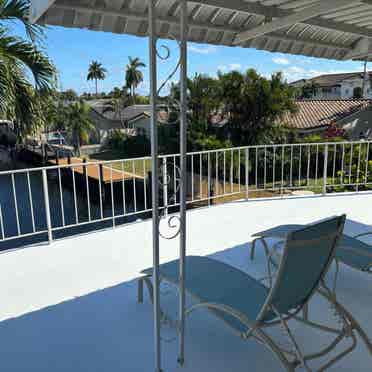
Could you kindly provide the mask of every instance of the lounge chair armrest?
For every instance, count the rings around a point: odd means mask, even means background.
[[[372,253],[368,252],[365,251],[357,248],[353,248],[343,247],[342,249],[346,251],[353,252],[351,253],[357,254],[364,257],[369,258],[372,260]]]
[[[361,233],[359,234],[354,236],[354,238],[359,238],[365,236],[372,235],[372,231],[370,231],[368,232]]]

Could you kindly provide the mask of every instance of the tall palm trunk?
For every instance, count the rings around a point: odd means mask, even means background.
[[[95,87],[96,93],[96,97],[98,97],[98,81],[96,77],[95,82]]]
[[[131,94],[132,94],[133,105],[135,105],[135,87],[133,84],[131,88],[132,92]]]
[[[76,150],[75,150],[77,158],[78,157],[82,156],[81,155],[81,147],[80,140],[81,139],[77,138],[76,146]]]

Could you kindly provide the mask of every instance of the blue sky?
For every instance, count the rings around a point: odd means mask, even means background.
[[[89,63],[93,60],[100,61],[108,71],[106,80],[99,83],[100,91],[109,91],[115,86],[123,86],[125,66],[128,60],[128,56],[138,57],[148,65],[148,42],[146,38],[75,29],[66,29],[58,27],[49,27],[46,33],[45,49],[57,67],[60,75],[60,89],[65,90],[71,88],[80,92],[94,92],[94,83],[85,81]],[[226,47],[189,43],[189,60],[188,67],[190,76],[196,73],[205,73],[215,77],[218,70],[227,71],[234,69],[243,70],[254,68],[260,73],[267,76],[276,71],[282,71],[288,81],[292,81],[302,78],[308,78],[320,74],[363,70],[360,62],[341,62],[312,58],[260,51],[253,49],[249,49]],[[170,41],[159,41],[159,45],[163,43],[171,48],[171,58],[166,62],[159,62],[159,81],[165,78],[172,69],[178,57],[178,51],[175,43]],[[148,68],[143,70],[145,78],[139,90],[143,94],[148,94]]]

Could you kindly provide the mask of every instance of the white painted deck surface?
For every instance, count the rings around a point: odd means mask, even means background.
[[[136,303],[136,278],[141,269],[151,266],[152,258],[151,235],[151,222],[147,221],[116,229],[54,242],[51,246],[43,245],[6,253],[0,255],[0,370],[8,372],[58,372],[62,371],[79,372],[153,371],[153,341],[152,308],[147,297],[142,305]],[[259,249],[256,262],[249,262],[249,243],[254,232],[283,223],[305,223],[336,214],[347,213],[348,221],[345,232],[352,234],[367,231],[372,224],[372,194],[347,195],[240,202],[188,212],[188,254],[209,255],[241,268],[255,276],[264,274],[263,256]],[[254,341],[244,341],[238,338],[222,323],[203,310],[193,314],[187,322],[186,365],[182,368],[177,366],[177,341],[169,342],[175,335],[173,330],[164,328],[163,351],[164,371],[206,372],[281,371],[280,365],[270,352]],[[361,323],[372,338],[372,288],[370,276],[342,267],[338,288],[339,298]],[[372,370],[372,359],[360,342],[355,352],[333,367],[331,371],[366,372]],[[310,350],[326,340],[316,332],[294,325],[302,346]],[[178,257],[178,239],[171,241],[161,240],[161,258],[164,262]],[[316,318],[328,319],[326,305],[316,298],[311,309]],[[163,303],[170,308],[177,303],[173,293],[163,287]],[[285,338],[279,330],[278,337],[285,342]]]

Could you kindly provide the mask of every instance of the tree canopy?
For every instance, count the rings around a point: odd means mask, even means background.
[[[88,142],[89,134],[95,130],[94,124],[92,122],[90,118],[90,112],[91,108],[87,104],[82,101],[77,101],[68,106],[66,110],[66,129],[72,140],[73,145],[75,149],[76,154],[80,157],[80,148],[83,142]]]
[[[42,40],[43,30],[40,26],[33,25],[29,22],[28,17],[30,5],[29,0],[0,0],[0,117],[14,121],[17,133],[21,136],[30,132],[40,120],[40,111],[39,107],[40,98],[40,94],[50,91],[55,85],[56,79],[56,74],[55,67],[43,51],[39,45]],[[26,30],[27,39],[23,39],[17,36],[11,35],[6,23],[13,22],[22,24]]]
[[[135,102],[135,90],[143,80],[143,74],[140,68],[143,68],[147,66],[137,57],[135,58],[129,57],[129,62],[126,67],[125,80],[126,86],[130,89],[133,102],[134,104]]]
[[[102,64],[97,61],[92,61],[89,66],[87,77],[87,81],[93,80],[95,83],[95,87],[96,97],[98,94],[98,80],[104,80],[106,77],[107,71],[102,65]]]
[[[287,132],[281,124],[283,116],[286,112],[295,112],[296,106],[293,99],[295,95],[295,89],[289,86],[284,80],[282,74],[278,73],[273,74],[269,79],[259,75],[255,70],[249,69],[244,73],[233,71],[226,73],[219,72],[216,79],[205,75],[196,74],[193,78],[188,80],[189,131],[195,142],[210,148],[214,134],[216,140],[225,141],[227,135],[233,145],[252,145],[264,143],[282,142]],[[213,130],[210,120],[214,114],[223,117],[226,123],[221,130]],[[171,85],[170,100],[179,100],[179,85]],[[214,142],[213,147],[219,144]]]

